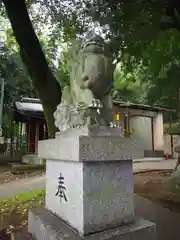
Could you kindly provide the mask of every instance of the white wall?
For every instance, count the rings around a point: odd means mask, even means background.
[[[39,127],[37,123],[36,125],[36,129],[35,142],[35,154],[39,153],[38,152],[38,148],[39,134]]]
[[[163,124],[163,117],[162,113],[157,113],[157,116],[154,118],[153,119],[154,136],[154,150],[163,150],[164,148],[164,139]]]
[[[151,122],[151,118],[147,117],[137,116],[133,116],[135,117],[131,117],[130,122],[130,129],[133,128],[134,130],[134,136],[139,137],[144,140],[145,148],[145,150],[152,150],[152,131]]]
[[[169,134],[165,134],[164,137],[164,152],[170,154],[171,154],[171,138]]]
[[[154,111],[150,111],[130,108],[129,110],[130,122],[130,130],[133,128],[135,130],[134,135],[135,136],[139,137],[144,140],[145,146],[145,150],[153,150],[152,131],[152,124],[153,122],[154,138],[154,150],[157,151],[163,151],[164,149],[164,141],[163,120],[163,114],[159,112]],[[120,112],[121,119],[122,121],[122,126],[124,117],[123,116],[126,109],[125,107],[120,108],[116,107],[114,108],[115,112]]]

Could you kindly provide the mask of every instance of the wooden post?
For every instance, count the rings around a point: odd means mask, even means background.
[[[130,124],[130,120],[129,107],[127,110],[127,119],[128,133],[128,137],[131,137],[131,133]]]
[[[152,145],[153,157],[155,157],[155,153],[154,144],[154,127],[153,120],[154,120],[152,116],[151,118],[151,124],[152,138]]]
[[[128,106],[125,110],[124,119],[124,125],[125,137],[130,137],[130,122],[129,113],[129,109]]]
[[[20,126],[19,139],[19,147],[22,154],[22,149],[23,151],[22,146],[22,126],[23,128],[22,122],[20,122]]]
[[[35,143],[34,146],[35,144],[34,150],[36,154],[37,152],[36,151],[38,146],[39,134],[39,124],[40,123],[36,122],[35,127]]]
[[[35,121],[31,121],[30,124],[30,153],[35,153],[35,140],[36,134],[35,136],[36,132],[36,125]]]
[[[46,122],[45,123],[45,139],[48,139],[48,128]]]
[[[28,147],[28,154],[30,151],[31,147],[30,146],[31,142],[30,137],[30,132],[31,128],[30,123],[29,121],[26,126],[27,126],[27,137],[28,141],[27,139]]]
[[[30,153],[34,153],[35,151],[35,135],[36,127],[35,122],[31,120],[29,123],[29,127],[28,130],[29,134],[27,135],[29,135],[28,140],[28,152]]]
[[[44,122],[41,120],[39,123],[38,128],[39,126],[39,139],[37,140],[44,140]]]
[[[128,123],[128,119],[127,121],[128,115],[127,117],[127,113],[125,110],[124,119],[124,136],[127,137],[128,135],[128,125],[127,127]]]
[[[10,156],[14,155],[13,154],[13,123],[11,118],[10,125]]]
[[[171,152],[172,158],[174,154],[173,145],[173,136],[170,130],[170,140],[171,148]],[[172,116],[170,116],[170,129],[172,129]]]

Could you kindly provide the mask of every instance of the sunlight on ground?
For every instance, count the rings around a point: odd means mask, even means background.
[[[1,198],[0,199],[0,230],[10,225],[17,225],[21,223],[21,221],[27,219],[28,210],[33,207],[35,207],[44,204],[45,190],[40,189],[42,190],[35,190],[14,196],[15,197]]]

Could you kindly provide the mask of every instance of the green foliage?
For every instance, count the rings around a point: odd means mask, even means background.
[[[5,112],[3,116],[3,127],[2,125],[3,131],[3,136],[6,138],[10,137],[10,126],[9,128],[10,124],[10,120],[7,112]]]
[[[34,23],[37,18],[41,23],[41,25],[49,24],[49,28],[50,36],[57,41],[61,38],[65,42],[69,42],[77,37],[81,37],[83,36],[96,27],[97,30],[104,34],[105,38],[111,40],[110,43],[111,51],[114,57],[119,57],[119,51],[121,51],[121,60],[123,60],[123,56],[128,53],[130,56],[134,56],[140,60],[144,49],[149,43],[149,41],[155,38],[158,33],[162,23],[162,19],[168,19],[164,17],[166,5],[163,0],[153,1],[140,0],[130,1],[123,0],[107,1],[109,0],[101,1],[78,0],[76,1],[70,0],[54,1],[53,3],[49,1],[41,1],[41,5],[35,1],[31,6],[32,10],[34,8],[38,9],[37,14],[32,14],[32,20]]]
[[[5,98],[4,102],[5,104],[9,104],[15,99],[21,96],[34,97],[37,95],[30,78],[27,73],[25,68],[21,61],[20,57],[18,53],[11,53],[5,52],[5,54],[1,60],[0,68],[1,72],[1,78],[4,79],[5,83]]]
[[[149,83],[150,83],[146,100],[150,104],[154,104],[163,106],[171,108],[177,110],[177,114],[171,114],[174,119],[178,119],[178,113],[180,109],[180,83],[179,79],[180,75],[180,70],[179,66],[180,60],[180,33],[175,30],[170,30],[159,34],[158,38],[156,40],[152,41],[144,55],[143,61],[146,66],[146,71],[148,78]]]
[[[166,31],[162,28],[163,24],[171,24],[173,19],[169,19],[170,11],[167,12],[168,3],[162,0],[158,1],[150,1],[142,0],[128,1],[124,0],[118,1],[102,1],[98,4],[93,1],[88,1],[76,0],[78,1],[67,0],[51,2],[42,0],[40,3],[36,1],[27,1],[27,5],[31,19],[50,67],[63,88],[64,86],[69,85],[69,80],[68,61],[73,57],[64,45],[69,46],[76,37],[81,38],[96,26],[99,30],[109,42],[112,55],[118,63],[114,76],[114,96],[123,100],[165,106],[165,107],[176,108],[178,113],[180,108],[178,102],[180,102],[179,89],[180,88],[178,80],[180,76],[179,62],[180,50],[180,38],[179,31],[172,29]],[[36,93],[32,86],[31,81],[22,64],[19,57],[17,45],[11,29],[7,29],[7,38],[6,43],[8,50],[8,61],[4,60],[3,61],[5,79],[10,79],[5,91],[5,102],[10,102],[14,92],[14,96],[36,96]],[[14,60],[9,63],[9,59]]]
[[[147,95],[148,87],[148,83],[147,81],[143,81],[144,75],[142,75],[142,64],[139,64],[135,69],[134,67],[134,71],[128,72],[124,71],[123,67],[123,63],[122,62],[117,64],[114,74],[114,98],[119,99],[125,101],[129,101],[138,103],[142,103],[145,102],[145,99]]]
[[[20,97],[21,96],[33,97],[37,96],[36,91],[32,85],[31,79],[27,72],[25,67],[21,59],[18,46],[15,39],[14,34],[11,28],[7,28],[6,31],[6,39],[4,43],[5,44],[4,48],[3,53],[0,57],[0,66],[1,78],[2,80],[2,77],[5,82],[5,97],[4,102],[5,104],[9,104],[15,99]]]
[[[143,61],[148,67],[149,72],[155,76],[162,77],[166,76],[167,71],[171,68],[171,66],[175,64],[178,65],[180,58],[180,33],[176,30],[167,30],[169,31],[160,32],[157,37],[157,38],[150,42],[149,46],[146,49],[143,54]]]
[[[171,116],[174,120],[179,118],[180,106],[180,69],[179,65],[180,61],[180,33],[176,30],[170,30],[168,31],[160,32],[157,37],[157,38],[150,42],[149,46],[143,51],[142,59],[140,63],[137,62],[133,64],[133,69],[128,72],[124,62],[121,62],[121,68],[116,68],[115,79],[115,84],[114,84],[117,94],[121,99],[126,100],[153,105],[157,105],[177,110],[175,111],[177,112],[169,113],[169,117],[167,115],[167,119]]]
[[[44,204],[45,191],[43,190],[34,190],[32,191],[17,195],[13,197],[3,198],[0,199],[0,223],[1,227],[5,228],[12,224],[12,227],[14,223],[14,219],[16,219],[16,224],[19,220],[19,223],[26,217],[30,208],[38,206]]]
[[[164,133],[169,134],[175,134],[179,135],[180,133],[180,123],[178,122],[174,123],[170,124],[172,125],[168,124],[170,123],[164,124]]]

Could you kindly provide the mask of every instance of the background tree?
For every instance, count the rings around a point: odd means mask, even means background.
[[[61,93],[59,84],[56,79],[53,75],[52,72],[48,66],[47,61],[41,47],[38,39],[35,33],[27,11],[25,0],[21,0],[15,3],[9,0],[5,0],[7,1],[3,1],[15,36],[17,41],[19,45],[21,56],[23,60],[27,67],[27,69],[32,79],[33,84],[37,91],[43,105],[50,136],[54,136],[55,130],[53,114],[55,110],[57,105],[60,103]],[[52,94],[46,94],[50,92]]]
[[[55,39],[61,37],[66,43],[76,37],[83,37],[88,31],[96,26],[103,33],[105,38],[109,40],[112,54],[119,61],[123,61],[124,65],[124,71],[130,71],[142,62],[143,53],[151,40],[155,39],[160,31],[171,28],[177,28],[179,32],[179,5],[178,1],[141,1],[137,0],[132,2],[123,0],[119,1],[102,1],[98,2],[88,1],[74,1],[70,0],[56,1],[30,1],[20,0],[15,3],[10,0],[3,0],[5,8],[17,41],[19,45],[20,51],[23,61],[26,65],[34,86],[35,87],[42,102],[49,130],[50,136],[53,136],[55,131],[53,113],[57,105],[60,101],[61,94],[59,85],[42,50],[40,43],[33,27],[37,30],[40,28],[38,22],[33,20],[38,19],[40,23],[43,21],[53,26],[51,34],[55,36],[52,42],[56,45]],[[31,16],[32,24],[28,15],[27,6]],[[50,92],[53,94],[46,94]]]

